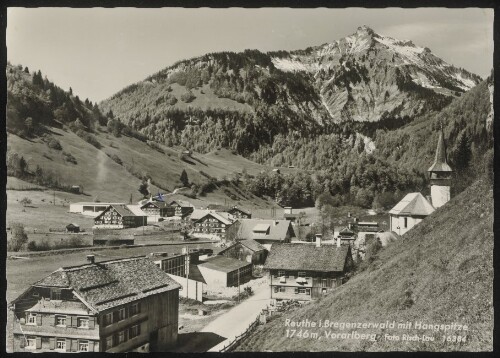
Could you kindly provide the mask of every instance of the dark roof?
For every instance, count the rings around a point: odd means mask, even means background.
[[[314,243],[276,243],[271,246],[269,255],[263,268],[269,269],[302,270],[329,272],[333,271],[340,272],[344,271],[345,264],[350,248],[347,244],[341,246],[324,244],[319,247]]]
[[[262,245],[256,241],[252,239],[245,239],[247,240],[242,240],[238,242],[242,243],[240,244],[255,252],[260,252],[258,251],[266,250],[266,248]]]
[[[251,212],[245,209],[238,207],[233,207],[227,210],[228,212],[235,211],[239,211],[248,215],[251,215]]]
[[[339,235],[347,235],[351,236],[355,234],[354,231],[353,231],[347,227],[344,227],[343,229],[339,231]]]
[[[101,311],[143,298],[151,295],[176,289],[180,286],[149,259],[143,256],[139,257],[97,262],[93,264],[61,268],[44,278],[34,283],[33,286],[70,288],[74,290],[91,308],[97,311]]]
[[[72,227],[79,228],[79,225],[72,223],[69,224],[65,227],[67,228]]]
[[[248,262],[222,256],[217,255],[204,263],[199,265],[200,267],[204,267],[219,271],[226,272],[226,273],[234,271],[240,268],[245,267],[252,264]]]
[[[121,216],[124,217],[133,216],[135,217],[136,215],[129,209],[124,205],[109,205],[103,212],[96,217],[96,219],[102,216],[108,211],[112,208]]]
[[[427,171],[440,172],[451,172],[452,170],[450,166],[449,166],[447,162],[446,147],[442,130],[441,130],[439,135],[437,147],[435,157],[434,163],[432,165]]]

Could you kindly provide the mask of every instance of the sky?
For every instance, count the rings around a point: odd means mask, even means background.
[[[22,64],[32,70],[39,70],[57,85],[66,90],[70,88],[82,98],[98,102],[107,98],[126,86],[144,79],[148,76],[180,60],[218,51],[241,51],[247,49],[257,49],[263,51],[301,49],[337,40],[355,32],[358,26],[367,25],[377,33],[403,40],[412,40],[416,45],[430,48],[433,53],[447,62],[477,74],[484,78],[489,75],[493,66],[493,10],[476,8],[458,9],[434,8],[404,9],[395,8],[377,9],[350,8],[344,9],[317,8],[313,9],[270,8],[250,9],[237,8],[219,9],[201,8],[195,9],[173,8],[149,9],[123,8],[102,9],[42,8],[9,8],[7,14],[7,59],[14,65]]]

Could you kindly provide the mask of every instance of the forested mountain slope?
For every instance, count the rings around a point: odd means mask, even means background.
[[[493,174],[491,170],[487,174],[481,173],[481,178],[402,237],[374,254],[372,262],[343,285],[317,302],[285,313],[265,325],[259,327],[235,350],[240,351],[448,351],[491,351],[493,347],[493,189]],[[398,323],[413,322],[412,329],[344,329],[308,328],[309,339],[287,337],[285,322],[288,318],[293,321],[307,320],[311,321],[328,320],[336,322],[362,323],[394,321]],[[329,339],[325,337],[325,330],[334,332],[349,333],[354,330],[360,333],[377,333],[376,341],[353,339]],[[414,329],[416,320],[430,325],[455,323],[469,326],[469,331],[435,331],[428,329]],[[435,342],[401,341],[385,341],[385,334],[402,336],[415,334],[435,337]],[[467,336],[464,343],[443,342],[442,338],[444,334]],[[323,339],[310,339],[310,332],[318,332]]]

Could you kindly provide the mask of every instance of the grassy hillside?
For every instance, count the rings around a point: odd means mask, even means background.
[[[326,296],[320,301],[283,314],[265,325],[261,326],[237,347],[237,351],[335,351],[491,351],[493,347],[493,196],[491,180],[481,179],[423,221],[400,240],[382,249],[373,263],[334,292]],[[339,322],[393,322],[420,321],[432,324],[447,324],[456,323],[470,326],[465,343],[442,343],[442,331],[404,329],[357,329],[358,333],[377,333],[377,341],[345,339],[320,339],[286,338],[285,319],[318,321],[327,319]],[[407,334],[424,334],[435,337],[436,342],[385,341],[385,333],[398,335]],[[324,337],[325,328],[312,328],[309,332],[316,331]],[[449,331],[448,334],[459,334],[461,331]],[[352,332],[346,328],[345,333]]]

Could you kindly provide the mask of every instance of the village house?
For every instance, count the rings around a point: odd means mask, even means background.
[[[244,219],[250,219],[252,216],[251,212],[237,206],[228,206],[217,204],[210,204],[207,206],[207,210],[210,210],[218,212],[226,212],[232,215],[234,218],[239,219],[243,218]]]
[[[219,252],[218,254],[226,257],[233,258],[251,263],[255,265],[263,265],[267,257],[268,250],[262,245],[256,241],[251,239],[236,241],[235,243]]]
[[[166,203],[162,201],[158,201],[152,200],[153,201],[148,201],[144,204],[140,206],[140,209],[150,218],[170,217],[175,215],[175,208]]]
[[[194,226],[192,234],[194,237],[210,239],[215,240],[225,240],[227,231],[232,224],[233,224],[234,220],[230,214],[222,212],[208,212],[202,217],[194,222]]]
[[[342,244],[347,244],[352,245],[352,244],[356,239],[357,238],[355,232],[349,228],[345,227],[339,231],[337,238],[340,242]]]
[[[221,255],[217,255],[205,262],[198,265],[198,268],[202,275],[209,289],[212,290],[218,287],[234,287],[248,282],[252,277],[252,263],[222,256]]]
[[[203,295],[206,290],[206,283],[198,267],[200,251],[195,251],[187,252],[187,250],[183,248],[183,253],[178,254],[166,253],[153,253],[148,256],[161,270],[165,272],[180,285],[179,296],[196,300],[203,303]]]
[[[189,215],[193,212],[194,208],[189,202],[180,200],[174,200],[169,203],[170,206],[174,207],[174,212],[176,217],[184,218]]]
[[[264,245],[269,251],[269,246],[274,243],[280,242],[285,243],[290,242],[293,237],[295,237],[295,233],[293,229],[290,221],[273,219],[268,220],[264,219],[241,219],[236,222],[237,228],[237,232],[236,236],[237,240],[252,239]]]
[[[77,266],[61,268],[33,284],[9,305],[14,315],[13,348],[14,352],[131,352],[165,351],[176,346],[178,330],[179,285],[147,258],[139,257],[96,262],[93,255],[87,255],[88,263]]]
[[[295,223],[300,216],[299,214],[293,213],[293,208],[291,207],[284,207],[284,214],[283,218],[292,222],[293,223]]]
[[[271,299],[280,300],[289,300],[308,301],[316,299],[340,286],[345,279],[346,273],[352,268],[353,262],[350,245],[329,245],[321,243],[321,238],[317,236],[316,243],[279,243],[273,244],[263,269],[269,271],[269,278],[271,294]]]
[[[89,216],[95,217],[99,215],[111,205],[122,206],[126,203],[98,202],[78,202],[76,203],[70,203],[69,210],[70,213],[77,213]]]
[[[118,229],[138,227],[147,225],[147,216],[145,215],[139,216],[132,212],[127,206],[123,205],[110,205],[100,214],[94,218],[94,229]]]

